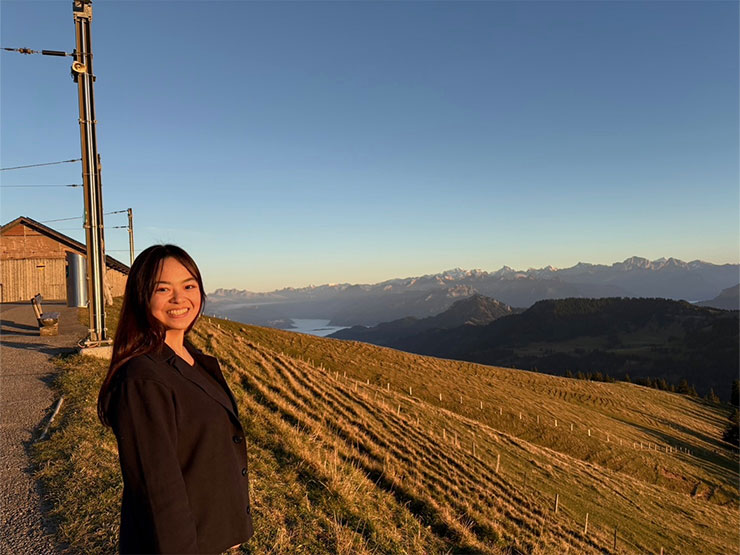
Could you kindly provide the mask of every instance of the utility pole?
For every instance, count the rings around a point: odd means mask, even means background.
[[[133,265],[134,259],[134,242],[133,221],[133,217],[132,208],[127,208],[128,218],[128,227],[130,250],[130,265]]]
[[[92,0],[73,0],[73,13],[76,31],[76,41],[75,60],[72,65],[72,76],[78,87],[82,169],[84,192],[85,222],[89,310],[89,336],[81,343],[86,347],[94,347],[110,345],[105,324],[104,283],[105,264],[101,174],[100,158],[97,149],[96,124],[94,102],[94,88],[93,59],[91,41]]]

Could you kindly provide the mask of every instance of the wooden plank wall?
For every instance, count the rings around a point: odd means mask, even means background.
[[[30,301],[31,297],[40,293],[45,300],[66,300],[66,260],[61,258],[46,258],[42,259],[8,259],[0,261],[0,302],[13,302]]]
[[[59,242],[20,223],[3,231],[0,243],[0,259],[4,261],[10,259],[49,259],[54,258],[65,259],[67,251],[75,252],[72,248],[66,247]]]

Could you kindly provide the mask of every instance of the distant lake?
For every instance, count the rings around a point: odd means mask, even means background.
[[[345,326],[330,326],[329,324],[330,320],[316,319],[291,319],[294,327],[287,329],[290,331],[314,335],[324,337],[347,327]]]

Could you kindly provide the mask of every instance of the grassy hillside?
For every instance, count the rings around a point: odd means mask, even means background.
[[[644,553],[733,553],[738,545],[738,457],[720,439],[728,411],[722,406],[629,384],[592,383],[532,373],[430,358],[348,341],[334,340],[204,318],[193,332],[193,343],[221,359],[224,373],[237,397],[248,441],[256,534],[241,550],[248,553],[513,553],[613,552],[616,531],[617,552]],[[115,550],[119,488],[114,438],[94,420],[94,394],[104,371],[103,363],[73,356],[64,361],[58,385],[68,396],[50,439],[38,445],[40,471],[61,520],[60,534],[77,552],[100,553]]]

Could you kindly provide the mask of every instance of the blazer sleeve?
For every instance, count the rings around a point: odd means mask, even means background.
[[[177,455],[177,428],[174,398],[171,391],[166,385],[154,380],[135,379],[123,381],[119,386],[115,422],[115,430],[118,437],[119,455],[125,486],[128,490],[138,533],[148,537],[159,553],[198,553],[197,537],[195,520],[190,509],[185,484]]]

